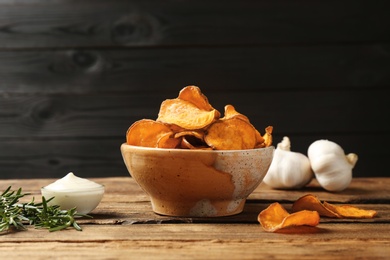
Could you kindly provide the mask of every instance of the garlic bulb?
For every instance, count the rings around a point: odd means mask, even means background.
[[[321,186],[328,191],[341,191],[347,188],[352,180],[352,171],[358,159],[357,154],[351,153],[345,156],[344,150],[337,144],[331,141],[325,140],[317,140],[310,145],[308,149],[308,157],[309,159],[316,178]]]
[[[314,176],[308,157],[300,153],[291,151],[291,146],[289,137],[284,137],[282,141],[277,146],[274,152],[273,160],[267,173],[263,181],[268,185],[276,189],[298,189],[303,187],[309,183]]]

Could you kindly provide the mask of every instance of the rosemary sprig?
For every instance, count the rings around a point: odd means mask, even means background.
[[[23,222],[29,220],[21,214],[21,209],[17,205],[18,200],[26,194],[22,194],[22,190],[21,188],[16,191],[11,191],[11,185],[0,195],[0,215],[1,219],[0,224],[0,232],[7,230],[12,226],[18,229],[25,229]]]
[[[12,228],[19,230],[26,229],[25,224],[33,225],[37,228],[45,228],[52,232],[72,227],[79,231],[83,230],[78,224],[75,218],[78,217],[90,217],[92,216],[77,213],[76,208],[74,208],[67,210],[61,210],[58,205],[48,205],[48,202],[54,198],[51,198],[47,201],[45,197],[42,197],[42,203],[35,203],[34,198],[29,203],[18,203],[20,199],[29,193],[22,193],[22,189],[20,188],[16,191],[10,189],[13,187],[9,186],[0,196],[0,232],[7,231]]]

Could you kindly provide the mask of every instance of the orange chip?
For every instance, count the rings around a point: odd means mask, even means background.
[[[256,131],[254,127],[249,123],[240,119],[236,118],[232,118],[224,120],[219,120],[213,123],[206,131],[204,139],[207,144],[214,149],[219,150],[234,150],[253,149],[256,144]]]
[[[260,133],[256,128],[256,143],[255,148],[261,148],[265,147],[265,141],[263,137],[262,137]]]
[[[240,113],[230,104],[225,106],[224,117],[220,119],[221,113],[212,107],[207,98],[201,91],[199,87],[190,85],[184,88],[180,91],[178,97],[174,99],[166,99],[161,104],[157,119],[156,120],[146,119],[140,120],[131,125],[126,134],[126,141],[128,144],[147,147],[168,148],[201,149],[236,150],[250,149],[266,147],[272,145],[272,132],[273,128],[270,126],[266,128],[266,132],[264,136],[251,124],[247,116]]]
[[[273,127],[271,126],[269,126],[265,128],[265,134],[263,135],[265,147],[271,146],[273,141],[272,137]]]
[[[224,117],[222,118],[223,120],[233,118],[235,117],[245,121],[249,123],[250,122],[247,116],[244,115],[240,113],[235,110],[234,106],[233,106],[229,104],[224,107]]]
[[[216,110],[209,111],[200,109],[195,105],[191,102],[179,99],[168,99],[162,102],[158,116],[157,121],[162,122],[168,124],[173,124],[185,129],[190,130],[200,129],[205,127],[211,124],[215,119],[216,114]]]
[[[312,210],[316,211],[322,216],[334,218],[340,218],[340,215],[324,206],[319,199],[315,196],[311,194],[307,194],[307,195],[301,197],[293,203],[292,207],[292,211],[295,212],[303,210]]]
[[[181,142],[180,147],[184,149],[197,149],[208,150],[212,150],[212,148],[208,146],[204,143],[192,136],[183,136],[181,140]]]
[[[199,130],[198,131],[192,130],[194,131],[182,131],[175,134],[175,138],[176,138],[184,136],[193,136],[198,139],[203,141],[204,137],[204,132]]]
[[[378,213],[373,210],[367,210],[361,209],[351,205],[334,205],[327,202],[322,202],[315,196],[311,194],[306,195],[301,197],[293,203],[292,210],[294,212],[302,210],[316,210],[320,215],[325,217],[342,218],[372,218]]]
[[[302,225],[311,226],[318,226],[320,218],[318,212],[305,210],[297,212],[290,214],[276,201],[267,208],[259,213],[258,220],[261,225],[265,231],[270,232],[274,232],[280,229],[292,226],[304,226]]]
[[[138,121],[137,121],[131,125],[127,131],[126,136],[126,140],[127,144],[132,145],[150,147],[158,147],[158,142],[161,137],[165,135],[173,135],[173,133],[167,125],[148,119],[143,119]]]
[[[366,210],[350,205],[336,205],[338,206],[325,202],[324,201],[324,206],[329,209],[333,211],[339,215],[344,218],[373,218],[378,213],[374,210]]]
[[[178,138],[172,137],[173,133],[171,132],[167,132],[169,133],[162,134],[161,136],[157,142],[157,147],[160,148],[174,148],[178,147],[181,142],[181,138]]]
[[[197,147],[192,144],[186,137],[182,137],[181,139],[180,148],[187,149],[197,149]]]
[[[181,138],[181,146],[179,147],[186,149],[199,149],[204,148],[207,146],[204,141],[204,132],[199,130],[198,131],[192,130],[194,131],[184,131],[176,133],[174,137],[177,138]]]
[[[172,132],[176,133],[184,131],[185,131],[187,130],[179,126],[172,124],[167,124],[170,128]]]
[[[179,92],[178,99],[184,100],[192,103],[197,107],[202,110],[210,111],[215,110],[216,112],[216,119],[220,117],[220,113],[212,107],[207,98],[201,91],[199,87],[195,86],[187,86],[184,88]]]
[[[220,119],[223,120],[234,118],[237,118],[245,121],[250,124],[250,121],[248,117],[236,111],[235,107],[234,106],[229,104],[225,106],[224,117]],[[268,141],[269,142],[265,143],[265,139],[261,136],[260,132],[255,128],[256,140],[256,144],[254,148],[261,148],[272,145],[272,128],[268,127]]]

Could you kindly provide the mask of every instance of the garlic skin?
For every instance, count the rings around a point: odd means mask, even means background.
[[[296,152],[291,152],[291,146],[290,139],[285,136],[281,142],[277,146],[274,152],[274,156],[272,162],[268,171],[266,175],[262,181],[274,189],[299,189],[305,186],[314,178],[314,174],[311,168],[310,162],[307,156],[303,154]]]
[[[352,180],[352,171],[358,159],[357,154],[351,153],[345,156],[344,150],[337,144],[328,140],[317,140],[310,145],[308,149],[308,157],[309,159],[316,178],[321,186],[327,191],[336,192],[345,190],[350,184]]]

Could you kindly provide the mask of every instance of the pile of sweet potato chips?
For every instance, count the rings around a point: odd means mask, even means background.
[[[273,126],[266,126],[264,136],[252,125],[246,116],[236,111],[232,105],[226,105],[223,118],[220,112],[211,106],[207,98],[197,86],[187,86],[180,91],[178,97],[173,99],[168,99],[162,102],[158,115],[157,120],[147,119],[142,119],[132,124],[127,131],[126,136],[126,142],[130,145],[160,148],[204,149],[223,150],[238,150],[260,148],[266,147],[272,145],[272,136]]]
[[[317,197],[311,194],[306,195],[301,197],[293,203],[292,208],[293,213],[289,214],[278,202],[273,203],[267,208],[259,213],[258,220],[265,231],[270,232],[274,232],[283,228],[294,226],[301,226],[305,225],[310,226],[314,226],[319,225],[320,217],[341,218],[373,218],[378,213],[374,210],[366,210],[350,205],[336,205],[325,202],[322,203]]]

